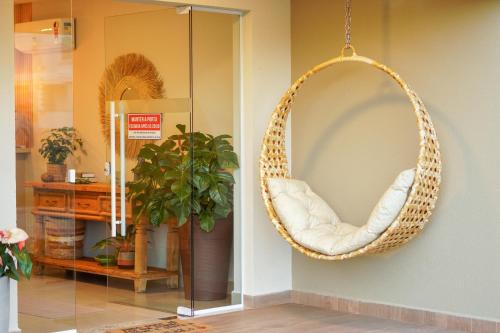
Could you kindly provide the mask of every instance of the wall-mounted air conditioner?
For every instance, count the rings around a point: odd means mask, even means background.
[[[75,32],[74,19],[70,18],[57,18],[59,19],[54,19],[35,21],[15,24],[15,48],[24,53],[30,53],[34,54],[43,53],[69,51],[73,50],[75,46]]]

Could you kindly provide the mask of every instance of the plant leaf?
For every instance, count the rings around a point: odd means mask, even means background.
[[[193,185],[197,188],[199,192],[204,192],[210,185],[210,178],[207,176],[209,175],[201,174],[195,174],[193,178]]]
[[[232,206],[228,205],[219,205],[217,204],[214,209],[214,214],[216,219],[221,218],[225,218],[230,214],[232,210]]]
[[[233,175],[231,173],[227,172],[219,171],[221,172],[217,172],[217,177],[219,181],[230,184],[234,184],[235,182]]]
[[[228,188],[224,185],[219,183],[210,187],[210,192],[209,190],[210,198],[213,200],[218,204],[222,205],[226,205],[228,201],[228,197],[227,196],[228,192]]]
[[[202,213],[199,218],[200,220],[200,226],[202,230],[206,232],[210,232],[214,229],[215,225],[215,220],[213,214],[212,214],[209,212],[206,211]]]
[[[234,152],[230,151],[223,151],[218,154],[218,162],[221,168],[224,169],[236,169],[239,167],[237,155]]]
[[[181,124],[177,124],[176,127],[182,134],[185,134],[186,126],[187,125]]]

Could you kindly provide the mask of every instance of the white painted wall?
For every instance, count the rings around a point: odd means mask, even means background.
[[[0,210],[2,213],[2,219],[0,219],[0,228],[9,228],[15,226],[16,213],[15,208],[16,203],[15,190],[15,154],[15,144],[14,81],[14,58],[13,7],[12,0],[2,0],[0,3],[0,40],[1,42],[0,63],[0,151],[1,160],[0,167],[0,182],[2,185],[2,191],[0,191]]]
[[[0,192],[0,210],[2,213],[2,219],[0,219],[0,229],[11,228],[16,225],[16,203],[15,164],[15,118],[14,107],[15,103],[14,94],[14,38],[13,30],[14,26],[13,9],[13,0],[1,0],[0,5],[0,114],[0,154],[1,158],[0,167],[0,182],[2,189]],[[19,331],[17,319],[17,283],[11,280],[10,287],[10,331],[13,332]],[[1,307],[7,306],[4,303]]]

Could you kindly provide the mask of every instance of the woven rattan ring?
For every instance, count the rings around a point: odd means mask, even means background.
[[[357,55],[355,51],[351,46],[352,55],[346,56],[344,48],[340,56],[327,61],[316,66],[301,76],[286,92],[275,109],[264,137],[260,159],[260,177],[262,194],[269,217],[279,233],[287,241],[298,251],[312,258],[330,260],[341,260],[365,254],[381,253],[401,246],[420,233],[423,228],[428,221],[437,200],[441,177],[441,160],[437,136],[429,115],[422,101],[396,73],[386,66],[366,57]],[[287,118],[299,89],[306,80],[315,74],[335,64],[347,63],[352,62],[367,64],[380,70],[392,77],[406,93],[413,107],[417,120],[418,131],[420,140],[415,179],[407,199],[397,218],[391,224],[378,238],[361,248],[347,253],[336,255],[328,255],[311,250],[297,243],[288,233],[273,207],[267,183],[267,178],[290,178],[285,147],[285,129]]]

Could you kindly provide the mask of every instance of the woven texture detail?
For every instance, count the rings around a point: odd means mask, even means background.
[[[430,117],[423,103],[416,93],[402,80],[398,74],[386,66],[366,57],[354,54],[350,56],[341,56],[322,63],[307,72],[296,81],[283,96],[273,113],[263,141],[260,159],[260,177],[262,194],[269,217],[281,236],[298,251],[312,258],[330,260],[341,260],[365,254],[381,253],[401,246],[420,233],[428,221],[437,200],[441,178],[441,160],[437,136]],[[297,243],[289,234],[276,213],[272,204],[267,182],[267,178],[290,178],[287,158],[285,150],[285,130],[287,119],[297,93],[304,82],[313,75],[335,64],[346,62],[356,62],[368,64],[384,72],[394,79],[404,91],[412,104],[417,120],[417,125],[420,138],[415,180],[405,204],[394,222],[374,241],[359,249],[345,254],[330,256],[309,249]]]

